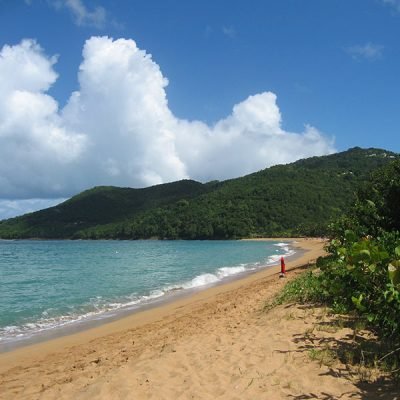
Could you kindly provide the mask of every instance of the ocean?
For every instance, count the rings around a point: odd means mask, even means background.
[[[0,246],[0,351],[5,351],[15,347],[45,338],[62,335],[94,323],[100,323],[166,300],[176,295],[202,289],[278,263],[280,257],[295,254],[289,243],[257,241],[33,241],[26,240],[12,241],[2,240]]]

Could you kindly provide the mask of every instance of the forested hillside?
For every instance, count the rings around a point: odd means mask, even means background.
[[[324,234],[330,220],[346,212],[355,199],[355,192],[366,182],[371,172],[399,156],[385,150],[352,148],[348,151],[327,156],[310,158],[286,165],[276,166],[239,178],[221,182],[211,182],[207,184],[187,180],[140,189],[99,187],[86,191],[55,207],[19,217],[0,222],[0,238],[48,238],[99,239],[103,238],[122,239],[156,238],[169,239],[218,239],[265,236],[312,235]]]
[[[379,387],[391,380],[397,389],[400,377],[400,210],[399,206],[400,194],[400,158],[373,172],[369,180],[357,193],[356,200],[346,213],[332,223],[330,227],[329,242],[327,241],[328,257],[317,259],[316,268],[312,267],[298,278],[288,283],[283,292],[276,297],[272,304],[280,304],[284,302],[307,304],[309,308],[316,304],[329,307],[331,312],[346,316],[346,323],[353,324],[354,333],[351,345],[347,342],[340,343],[329,357],[344,362],[348,371],[363,371],[363,380],[367,375],[375,379],[381,373]],[[365,334],[358,334],[362,330]]]
[[[142,212],[176,202],[183,199],[190,199],[206,192],[214,188],[212,183],[206,185],[190,180],[182,180],[182,181],[159,185],[142,189],[122,188],[107,186],[96,187],[85,191],[58,205],[50,208],[0,222],[0,237],[6,238],[23,237],[52,238],[72,238],[77,232],[87,228],[127,219],[131,219]]]

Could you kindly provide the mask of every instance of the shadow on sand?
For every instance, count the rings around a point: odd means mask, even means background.
[[[295,352],[302,352],[306,353],[326,367],[320,376],[329,375],[346,379],[352,382],[359,390],[343,393],[339,396],[334,396],[328,393],[309,393],[298,395],[289,395],[288,398],[299,400],[313,399],[328,400],[350,399],[371,400],[400,400],[400,379],[387,374],[377,375],[377,369],[373,368],[373,359],[376,354],[385,354],[389,351],[383,348],[381,344],[372,333],[360,327],[360,320],[355,317],[334,315],[330,317],[328,322],[321,320],[316,322],[313,328],[306,333],[295,335],[293,340],[297,345]],[[349,328],[345,332],[352,332],[345,335],[341,335],[339,340],[333,333],[345,328]],[[304,305],[299,308],[306,312],[311,312],[316,307]]]

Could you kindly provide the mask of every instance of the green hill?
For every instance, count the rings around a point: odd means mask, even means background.
[[[54,207],[0,222],[0,238],[71,238],[78,232],[94,226],[99,226],[113,222],[123,221],[149,209],[164,206],[182,199],[190,199],[208,191],[212,188],[211,184],[206,185],[190,180],[182,180],[182,181],[159,185],[143,189],[121,188],[109,186],[102,186],[89,189]]]
[[[371,172],[398,157],[395,153],[382,150],[353,148],[347,151],[327,156],[304,159],[291,164],[275,166],[243,177],[220,182],[201,183],[187,180],[140,189],[108,187],[97,187],[82,193],[55,207],[0,222],[0,238],[69,238],[98,239],[103,238],[120,239],[158,238],[181,239],[216,239],[266,236],[317,235],[325,233],[328,222],[342,213],[353,203],[356,190],[367,180]]]

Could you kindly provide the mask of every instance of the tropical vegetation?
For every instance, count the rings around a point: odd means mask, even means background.
[[[215,181],[204,184],[190,180],[186,180],[140,189],[108,187],[98,187],[85,191],[55,207],[0,222],[0,238],[57,238],[80,239],[234,239],[246,237],[307,235],[311,236],[327,234],[329,222],[347,212],[354,200],[356,191],[366,182],[371,172],[395,159],[399,156],[386,150],[353,148],[347,151],[326,156],[309,158],[285,165],[279,165],[239,178],[219,182]]]
[[[330,253],[329,257],[319,259],[317,263],[318,271],[309,272],[286,288],[280,299],[329,304],[336,313],[352,313],[363,319],[377,336],[380,346],[380,354],[372,351],[363,354],[374,358],[375,363],[384,360],[389,367],[390,371],[400,376],[400,206],[400,161],[396,160],[373,173],[371,179],[359,189],[355,204],[346,215],[331,224],[331,236],[327,249]]]

